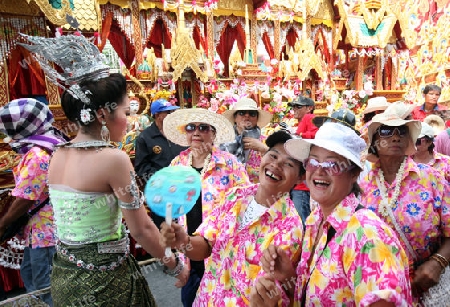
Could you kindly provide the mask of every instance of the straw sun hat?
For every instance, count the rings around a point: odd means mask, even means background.
[[[238,111],[252,111],[250,110],[258,111],[258,119],[257,126],[262,128],[269,124],[273,116],[268,112],[264,110],[258,109],[257,104],[253,99],[249,98],[243,98],[238,100],[232,109],[225,111],[222,115],[226,117],[233,125],[235,121],[234,114]]]
[[[425,123],[426,123],[431,126],[435,133],[435,135],[439,134],[441,131],[445,130],[445,123],[443,119],[440,116],[433,114],[426,116],[423,121]]]
[[[377,111],[383,111],[390,105],[385,97],[375,97],[373,98],[368,99],[367,103],[367,107],[364,109],[363,114],[366,114]]]
[[[179,109],[172,113],[166,116],[163,122],[163,130],[166,137],[172,142],[182,146],[189,146],[186,136],[185,126],[190,123],[204,123],[213,126],[216,130],[216,136],[214,142],[216,144],[231,142],[235,139],[235,134],[234,129],[230,122],[223,116],[202,108],[194,108],[190,109]]]
[[[407,148],[406,147],[405,155],[413,155],[416,151],[415,144],[420,133],[421,129],[421,125],[420,121],[414,120],[405,120],[400,116],[401,110],[405,108],[400,103],[396,103],[397,107],[393,106],[382,113],[374,116],[371,123],[368,128],[368,142],[369,146],[372,146],[372,142],[374,135],[379,127],[383,125],[395,127],[406,125],[409,129],[409,134],[411,138]],[[367,159],[371,162],[376,162],[379,158],[374,154],[369,152]]]
[[[360,169],[363,169],[361,161],[361,154],[365,148],[366,144],[363,139],[359,137],[355,131],[351,128],[342,124],[333,122],[325,122],[319,129],[316,134],[315,139],[294,139],[288,140],[285,144],[285,148],[288,154],[298,160],[303,161],[307,159],[309,155],[311,146],[314,145],[336,153],[355,163]]]

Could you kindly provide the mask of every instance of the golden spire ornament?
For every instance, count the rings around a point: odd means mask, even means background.
[[[173,74],[173,80],[178,80],[186,68],[191,68],[202,82],[208,82],[208,77],[201,69],[198,62],[202,55],[198,49],[196,49],[195,43],[185,26],[184,11],[184,0],[180,0],[178,8],[178,27],[176,31],[175,39],[172,43],[171,54],[171,64],[174,69]]]

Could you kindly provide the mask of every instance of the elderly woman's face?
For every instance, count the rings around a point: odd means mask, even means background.
[[[209,151],[214,141],[216,133],[215,129],[210,125],[206,123],[195,122],[187,124],[185,128],[187,140],[190,147],[198,149],[204,148]]]
[[[408,127],[404,125],[396,127],[383,125],[377,129],[373,138],[373,145],[377,150],[378,156],[404,156],[410,141],[410,136]]]
[[[305,163],[306,173],[306,182],[310,190],[311,198],[318,202],[322,207],[326,207],[330,209],[340,203],[350,192],[354,183],[357,179],[358,173],[351,171],[354,168],[350,161],[336,153],[325,149],[321,147],[313,146],[311,149],[309,157]]]
[[[255,127],[256,127],[258,120],[258,111],[254,110],[244,110],[240,111],[235,112],[235,122],[237,126],[240,130],[251,129]]]
[[[281,193],[288,192],[292,189],[294,185],[300,182],[300,162],[294,159],[285,152],[284,144],[276,144],[262,157],[260,167],[260,173],[259,177],[261,186],[268,191],[270,191],[274,196],[281,192]]]

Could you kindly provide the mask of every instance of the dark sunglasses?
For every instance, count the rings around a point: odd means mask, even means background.
[[[353,164],[340,162],[330,161],[320,162],[313,158],[310,158],[306,160],[304,164],[306,171],[311,172],[313,172],[321,168],[329,175],[332,176],[336,176],[340,175],[346,171],[350,170],[355,167],[354,166]]]
[[[433,138],[427,137],[429,136],[425,136],[421,138],[419,138],[417,139],[416,144],[416,145],[420,145],[424,142],[428,142],[429,143],[433,141]]]
[[[215,129],[213,126],[206,124],[201,124],[197,125],[190,123],[185,126],[185,131],[188,133],[192,133],[196,130],[197,130],[202,133],[207,133],[210,131],[215,131]]]
[[[396,127],[383,125],[377,129],[378,134],[381,138],[385,138],[392,137],[397,131],[397,134],[401,137],[403,137],[407,135],[409,131],[408,127],[406,126],[400,126]]]
[[[246,111],[237,111],[236,114],[241,116],[245,116],[247,114],[251,117],[257,117],[258,115],[258,111],[248,110]]]
[[[293,107],[291,108],[296,109],[301,109],[307,106],[303,105],[293,105]]]

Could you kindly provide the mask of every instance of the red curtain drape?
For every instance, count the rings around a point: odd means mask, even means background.
[[[229,75],[229,65],[228,61],[232,50],[233,45],[235,40],[237,40],[237,45],[242,56],[244,54],[245,46],[245,33],[243,29],[240,24],[233,28],[228,24],[222,34],[220,41],[217,47],[217,52],[224,65],[224,74],[227,78]]]
[[[274,49],[272,45],[271,44],[269,36],[267,32],[264,32],[262,36],[262,41],[268,53],[270,58],[273,59],[274,57]]]
[[[149,34],[147,42],[147,48],[151,48],[153,47],[156,57],[162,57],[162,49],[161,45],[164,44],[164,48],[169,49],[171,48],[171,36],[170,32],[163,21],[159,18],[155,23]]]
[[[206,41],[204,37],[202,37],[200,30],[198,26],[195,26],[193,30],[193,38],[197,49],[199,49],[200,44],[201,45],[203,49],[203,50],[207,55],[207,45]]]
[[[286,36],[286,43],[282,48],[280,56],[281,59],[281,54],[285,53],[285,59],[289,59],[287,58],[286,49],[286,44],[289,44],[290,47],[293,47],[295,44],[298,38],[298,36],[296,32],[293,28],[290,28],[287,33]]]
[[[35,96],[45,95],[46,89],[44,75],[37,62],[33,58],[28,50],[20,46],[15,47],[11,52],[8,65],[10,98],[11,100],[19,98]]]
[[[119,26],[116,21],[113,21],[111,25],[110,32],[108,38],[115,51],[116,51],[119,57],[123,62],[129,69],[135,57],[135,51],[134,47],[126,37],[124,33],[121,30]]]
[[[101,43],[98,48],[99,48],[100,51],[102,51],[104,47],[109,36],[113,20],[113,12],[108,12],[107,11],[106,16],[102,23],[102,31],[99,35],[101,39]]]

